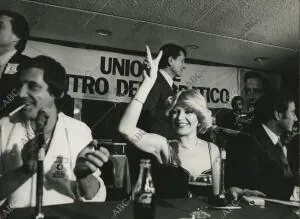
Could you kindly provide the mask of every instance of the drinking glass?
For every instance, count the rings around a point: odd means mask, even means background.
[[[191,213],[191,217],[194,219],[200,219],[211,218],[211,215],[203,209],[207,208],[207,203],[208,199],[207,197],[211,195],[213,191],[212,175],[208,174],[201,174],[200,176],[196,177],[190,176],[189,181],[190,198],[195,197],[197,198],[198,206],[196,210]]]

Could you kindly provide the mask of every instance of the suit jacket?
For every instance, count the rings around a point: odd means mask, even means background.
[[[300,164],[299,166],[300,160],[300,134],[296,134],[288,144],[287,147],[287,156],[290,167],[292,172],[296,177],[298,180],[298,182],[296,183],[300,184]]]
[[[269,197],[280,199],[289,199],[292,194],[294,186],[296,185],[296,178],[291,171],[288,163],[284,163],[280,158],[280,154],[271,140],[263,128],[261,124],[254,123],[249,131],[251,135],[247,136],[240,136],[231,142],[227,150],[228,154],[227,158],[225,178],[228,187],[234,186],[258,190],[264,193]]]
[[[175,137],[175,133],[172,127],[168,118],[165,114],[166,108],[166,101],[169,96],[173,96],[174,94],[172,89],[163,76],[158,71],[158,76],[156,81],[147,98],[143,106],[139,122],[138,121],[138,126],[148,132],[155,133],[163,136],[168,139],[172,139]]]
[[[18,106],[17,89],[18,89],[19,81],[17,77],[17,68],[19,64],[27,59],[29,59],[30,58],[26,56],[21,54],[16,53],[9,61],[6,65],[1,75],[0,82],[0,119],[4,116],[6,116]]]

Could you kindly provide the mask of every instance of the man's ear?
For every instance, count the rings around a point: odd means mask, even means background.
[[[171,55],[168,59],[168,62],[170,66],[171,66],[171,65],[173,61],[173,57]]]
[[[277,112],[279,111],[274,111],[274,117],[276,121],[277,121],[281,120],[283,115],[282,114],[282,113]]]
[[[18,37],[14,34],[13,33],[12,38],[13,42],[17,44],[18,44],[18,43],[20,40],[20,38]]]

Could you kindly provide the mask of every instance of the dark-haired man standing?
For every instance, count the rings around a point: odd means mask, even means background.
[[[17,13],[12,11],[0,10],[0,118],[6,115],[17,107],[16,99],[17,95],[16,90],[17,82],[15,74],[17,72],[17,68],[20,63],[29,58],[26,56],[21,54],[25,47],[27,40],[29,36],[29,29],[28,24],[25,18],[21,15]]]
[[[160,49],[163,53],[162,57],[159,63],[159,71],[157,79],[146,100],[143,106],[141,117],[138,124],[143,129],[148,132],[155,133],[163,136],[170,140],[174,137],[174,133],[169,123],[168,119],[165,115],[166,105],[166,101],[168,97],[173,96],[176,91],[173,81],[174,77],[181,77],[184,69],[185,59],[186,55],[186,51],[183,47],[173,44],[164,44]]]

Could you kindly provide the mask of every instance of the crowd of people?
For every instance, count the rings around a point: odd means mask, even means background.
[[[109,159],[109,153],[107,149],[98,145],[97,140],[93,140],[90,128],[84,123],[66,115],[64,105],[64,99],[67,95],[67,86],[66,72],[63,66],[52,58],[45,56],[30,58],[22,54],[29,36],[28,23],[22,15],[14,12],[0,10],[0,163],[0,200],[1,212],[11,209],[31,206],[35,205],[36,158],[39,145],[37,137],[38,124],[42,111],[46,117],[47,121],[43,128],[45,156],[44,165],[44,205],[71,203],[77,200],[86,201],[106,201],[106,188],[101,176],[101,168]],[[221,158],[219,145],[200,138],[213,126],[213,116],[207,106],[205,98],[196,90],[187,90],[175,91],[173,84],[173,78],[182,76],[187,52],[183,47],[173,44],[167,44],[162,46],[157,57],[153,58],[150,49],[146,46],[147,54],[146,62],[149,70],[144,72],[144,79],[135,96],[128,105],[120,121],[119,130],[128,143],[128,154],[133,182],[137,179],[139,159],[150,156],[153,164],[153,176],[158,196],[164,198],[189,196],[190,189],[186,186],[191,178],[210,182],[214,187],[218,188],[220,171],[219,162]],[[271,91],[267,82],[259,73],[250,70],[244,78],[245,90],[245,100],[239,96],[232,98],[232,111],[223,117],[221,123],[224,128],[240,131],[238,135],[228,138],[225,182],[225,187],[229,195],[236,199],[244,195],[258,195],[281,199],[300,198],[295,196],[295,192],[299,187],[299,130],[294,130],[297,125],[295,98],[286,91]],[[207,191],[202,190],[196,191],[197,195],[213,196],[220,193],[220,189]],[[244,108],[251,109],[251,118],[245,113]],[[134,137],[143,132],[139,140]]]

